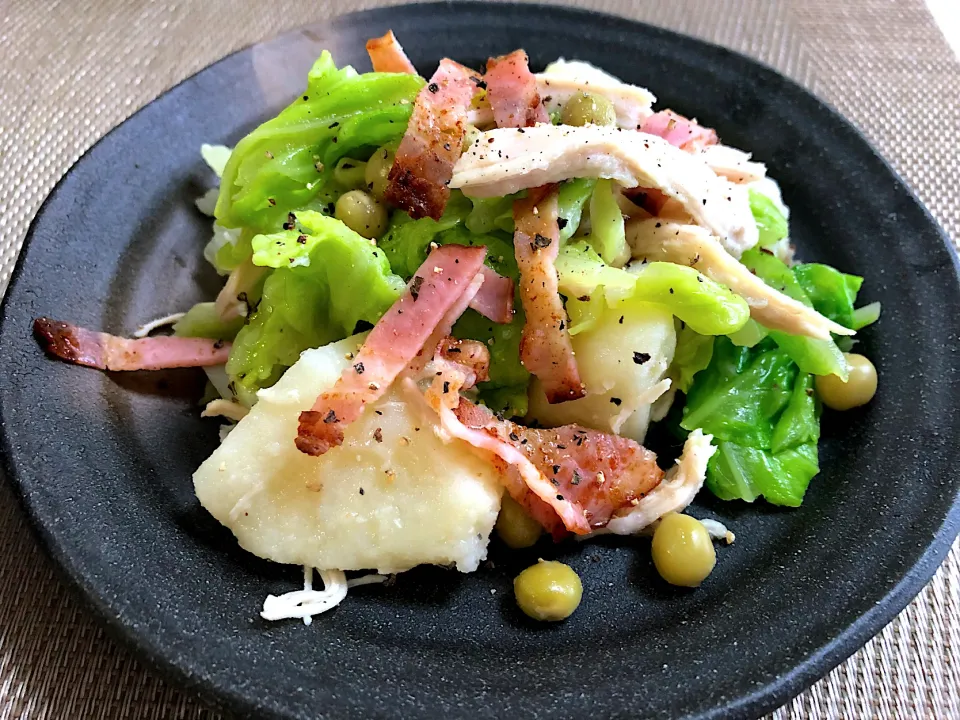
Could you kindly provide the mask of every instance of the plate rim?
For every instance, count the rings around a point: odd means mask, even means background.
[[[763,61],[711,41],[654,24],[603,11],[541,2],[499,2],[495,0],[439,0],[383,6],[339,13],[322,20],[296,26],[261,41],[240,47],[186,76],[126,116],[95,141],[59,177],[31,219],[0,306],[0,335],[6,325],[9,304],[22,273],[26,254],[39,221],[65,181],[95,148],[106,142],[124,124],[198,76],[255,47],[277,43],[313,27],[326,27],[346,18],[370,18],[404,9],[419,10],[461,8],[528,11],[534,9],[585,19],[627,23],[670,36],[674,40],[692,42],[750,64],[771,78],[812,99],[833,122],[854,135],[918,205],[928,223],[935,228],[952,264],[954,281],[960,285],[960,258],[947,232],[903,177],[853,122],[813,91]],[[871,608],[784,673],[750,693],[734,697],[699,714],[686,716],[706,719],[758,717],[775,710],[823,678],[877,635],[919,595],[944,561],[960,531],[960,489],[944,514],[943,521],[918,559]],[[193,673],[170,657],[147,633],[138,632],[116,615],[80,570],[67,560],[53,532],[41,520],[31,498],[20,482],[9,436],[1,420],[7,414],[0,394],[0,472],[13,493],[32,534],[51,563],[57,577],[65,581],[73,597],[93,613],[100,626],[152,672],[216,710],[243,716],[255,710],[261,717],[286,717],[258,704],[231,686],[222,686]]]

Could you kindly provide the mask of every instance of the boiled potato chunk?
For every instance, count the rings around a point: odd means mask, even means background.
[[[383,573],[399,572],[421,564],[455,564],[460,571],[473,572],[486,554],[487,542],[500,508],[501,486],[491,464],[476,457],[461,440],[443,443],[434,432],[436,421],[431,410],[411,400],[398,384],[346,429],[344,444],[319,457],[306,456],[295,447],[299,412],[310,407],[318,394],[333,385],[364,337],[359,336],[306,352],[273,388],[259,392],[259,401],[193,476],[199,502],[219,521],[233,531],[242,547],[258,556],[279,562],[342,570],[374,569]]]
[[[529,415],[543,426],[550,427],[575,423],[599,430],[617,433],[642,443],[650,420],[650,405],[660,393],[655,387],[662,381],[673,358],[676,345],[676,333],[672,314],[655,305],[628,300],[604,311],[594,326],[571,337],[580,374],[587,391],[586,397],[575,401],[549,405],[538,382],[531,387]]]

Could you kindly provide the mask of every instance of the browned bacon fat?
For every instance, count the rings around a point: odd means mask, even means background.
[[[151,337],[139,339],[128,339],[45,318],[37,318],[34,323],[34,334],[45,351],[70,363],[111,371],[156,370],[170,368],[211,366],[225,363],[230,353],[230,344],[219,340],[178,337]]]
[[[514,238],[515,253],[520,273],[520,295],[526,317],[520,347],[521,360],[527,369],[541,380],[549,403],[565,402],[583,397],[585,393],[579,374],[568,330],[568,318],[558,290],[558,279],[555,263],[559,250],[558,206],[556,186],[545,186],[530,190],[526,198],[515,201],[513,211],[516,228]]]
[[[416,74],[416,69],[406,55],[402,47],[390,29],[381,37],[369,39],[366,43],[366,48],[375,72],[382,72]]]
[[[320,455],[343,442],[343,427],[359,417],[365,404],[379,398],[398,375],[406,369],[416,371],[424,366],[472,299],[483,280],[480,274],[486,249],[447,245],[433,250],[411,280],[406,291],[377,323],[352,361],[332,388],[319,396],[310,411],[301,412],[296,446],[305,454]]]
[[[478,382],[484,382],[489,380],[489,373],[490,355],[487,346],[480,342],[475,340],[447,337],[440,342],[435,357],[435,362],[440,361],[457,365],[460,369],[473,378],[463,385],[464,389],[471,387]]]
[[[480,78],[475,72],[451,60],[444,58],[426,86],[418,94],[406,132],[397,151],[394,163],[389,173],[385,199],[393,205],[404,210],[413,218],[430,217],[439,221],[450,195],[448,184],[452,176],[454,166],[462,153],[466,114]]]

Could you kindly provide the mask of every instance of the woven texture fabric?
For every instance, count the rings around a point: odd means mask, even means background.
[[[5,288],[31,218],[59,178],[99,137],[166,89],[233,50],[342,11],[395,3],[370,1],[280,0],[259,3],[227,0],[75,3],[34,0],[0,0],[0,290]],[[960,67],[921,0],[616,0],[585,0],[570,3],[653,23],[726,45],[778,68],[832,104],[857,125],[902,174],[956,243],[960,237]],[[116,719],[213,718],[217,715],[155,676],[109,638],[58,579],[30,533],[9,489],[0,483],[0,678],[0,720],[70,718]],[[904,612],[862,650],[771,718],[960,718],[960,542],[930,584]]]

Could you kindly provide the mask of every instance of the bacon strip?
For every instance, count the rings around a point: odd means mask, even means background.
[[[37,318],[34,323],[34,334],[41,346],[46,352],[70,363],[111,371],[130,371],[220,365],[227,361],[231,347],[230,343],[219,340],[168,336],[137,339],[128,339],[45,318]]]
[[[655,113],[645,120],[640,128],[641,132],[658,136],[662,138],[672,145],[689,152],[698,152],[708,146],[717,144],[718,138],[715,130],[701,126],[695,121],[691,120],[668,109]]]
[[[516,229],[514,237],[515,253],[520,273],[520,294],[526,316],[520,347],[520,357],[525,367],[541,381],[550,404],[579,399],[586,394],[580,378],[568,330],[569,321],[558,290],[558,279],[555,263],[559,250],[558,208],[556,186],[545,186],[529,191],[527,198],[514,201],[513,212]]]
[[[541,100],[537,84],[537,78],[530,72],[527,53],[521,49],[504,56],[489,59],[484,79],[487,85],[487,96],[491,105],[497,127],[525,128],[535,124],[549,122],[549,116]]]
[[[503,324],[509,323],[512,319],[514,310],[514,288],[512,279],[500,275],[485,264],[481,271],[484,281],[477,294],[471,302],[470,307],[489,319],[496,323]]]
[[[548,402],[555,403],[578,399],[584,396],[585,390],[579,376],[567,327],[568,319],[559,294],[555,263],[559,250],[559,237],[557,195],[555,184],[529,190],[527,198],[515,201],[513,207],[515,225],[514,246],[520,274],[520,294],[526,316],[520,348],[521,360],[527,369],[541,380]],[[529,71],[527,54],[519,49],[507,56],[489,59],[485,82],[498,127],[513,127],[521,129],[549,120],[537,89],[536,77]]]
[[[445,57],[426,86],[418,94],[406,132],[397,151],[394,163],[389,173],[385,199],[393,205],[406,211],[414,219],[428,217],[439,220],[442,215],[450,194],[448,185],[453,173],[453,168],[462,153],[466,116],[475,90],[481,79],[477,73]]]
[[[359,417],[365,405],[379,398],[398,375],[406,369],[413,371],[421,369],[429,359],[424,350],[434,351],[472,299],[483,280],[480,272],[487,249],[448,245],[433,250],[414,276],[406,291],[377,323],[353,360],[332,388],[319,396],[311,409],[300,414],[296,446],[304,453],[317,456],[342,443],[344,427]]]
[[[416,68],[407,57],[402,47],[390,29],[382,37],[372,38],[366,42],[366,48],[375,72],[403,73],[408,74],[417,74]]]
[[[488,409],[461,398],[453,409],[430,402],[440,415],[441,425],[450,434],[467,442],[475,448],[492,454],[510,495],[558,540],[570,532],[585,534],[602,527],[620,510],[633,507],[663,480],[664,472],[657,466],[655,454],[630,439],[573,425],[547,430],[531,429],[496,417]]]

